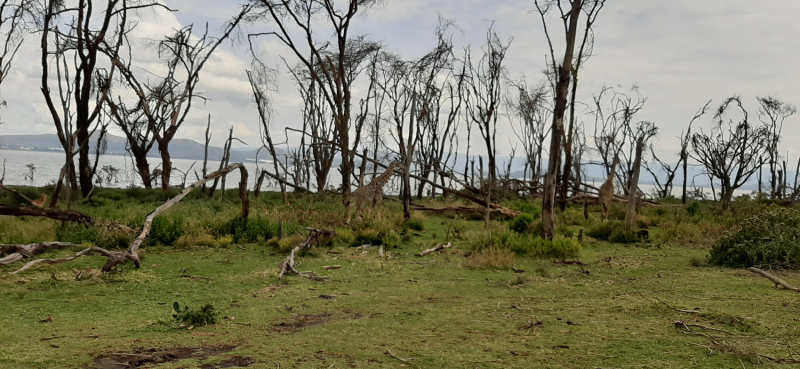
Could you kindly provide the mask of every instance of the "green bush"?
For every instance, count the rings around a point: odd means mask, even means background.
[[[425,229],[423,221],[421,219],[413,218],[407,221],[403,224],[403,228],[412,230],[417,231],[421,231]]]
[[[515,232],[520,233],[524,233],[528,231],[529,226],[535,219],[533,215],[525,213],[513,219],[509,223],[509,228]]]
[[[219,314],[211,304],[207,304],[199,309],[191,309],[185,305],[183,310],[180,309],[180,304],[177,302],[173,302],[173,308],[174,312],[173,317],[177,322],[192,325],[205,325],[216,324],[216,319]]]
[[[278,225],[270,222],[266,219],[259,217],[251,217],[244,219],[240,217],[236,217],[216,228],[214,232],[216,236],[221,236],[228,235],[232,236],[234,243],[247,242],[257,242],[260,236],[265,240],[278,236]],[[295,232],[288,232],[287,228],[288,224],[284,222],[284,236]]]
[[[161,216],[153,218],[152,226],[149,238],[150,243],[169,246],[170,245],[174,245],[184,232],[183,218],[169,218]]]
[[[80,244],[85,242],[90,243],[96,242],[98,237],[98,232],[96,227],[84,225],[84,224],[64,222],[60,226],[56,228],[56,237],[59,241]]]
[[[636,232],[626,230],[625,224],[620,221],[612,220],[603,223],[599,223],[587,229],[586,234],[588,236],[596,239],[603,240],[615,243],[632,243],[639,242],[641,239]]]
[[[532,215],[536,219],[540,217],[542,210],[539,204],[526,201],[522,200],[517,200],[513,201],[509,201],[503,204],[508,207],[515,210]]]
[[[800,211],[775,206],[767,209],[755,216],[742,221],[715,242],[709,256],[709,263],[716,265],[735,267],[747,267],[766,264],[780,264],[795,268],[800,267]]]
[[[695,216],[698,212],[700,208],[700,206],[699,202],[695,201],[694,201],[691,205],[687,206],[686,209],[690,216]]]

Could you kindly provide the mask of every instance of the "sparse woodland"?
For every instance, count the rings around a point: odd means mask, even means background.
[[[385,5],[377,0],[246,0],[225,25],[190,24],[149,42],[158,55],[158,73],[146,68],[134,32],[142,12],[173,11],[168,2],[116,0],[8,0],[0,2],[0,99],[21,88],[38,89],[63,151],[60,175],[45,187],[5,185],[0,177],[0,308],[7,319],[0,329],[0,367],[168,368],[177,367],[634,367],[781,367],[799,363],[796,314],[800,277],[800,213],[794,206],[800,192],[800,158],[789,157],[783,127],[795,120],[796,107],[776,96],[698,101],[698,111],[688,111],[680,137],[660,137],[659,120],[648,112],[647,86],[625,88],[612,81],[586,96],[582,73],[593,60],[606,0],[531,0],[530,20],[545,37],[545,62],[517,76],[509,72],[506,58],[514,52],[515,40],[488,26],[483,44],[457,45],[458,21],[441,18],[429,27],[433,48],[419,56],[402,55],[361,31],[358,24]],[[211,57],[232,44],[251,61],[245,72],[257,113],[259,137],[244,137],[227,126],[223,160],[212,167],[208,157],[215,112],[205,120],[205,161],[185,171],[172,167],[170,144],[191,126],[192,112],[206,112],[201,82]],[[120,168],[99,164],[110,129],[122,133],[140,186],[120,190],[102,186],[119,181]],[[40,86],[5,84],[22,44],[34,45],[40,58]],[[279,78],[289,76],[299,97],[302,122],[282,122],[273,106]],[[252,172],[230,158],[233,145],[257,141],[269,163]],[[675,141],[680,150],[668,156],[654,146],[657,139]],[[231,187],[225,177],[235,170],[241,179]],[[25,177],[41,176],[32,162]],[[284,64],[278,68],[269,62],[277,53]],[[183,180],[181,186],[170,186],[173,176]]]

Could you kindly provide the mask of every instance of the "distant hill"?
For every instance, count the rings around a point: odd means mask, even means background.
[[[34,151],[64,152],[56,134],[43,134],[41,135],[0,135],[0,149]],[[171,157],[176,159],[203,160],[204,152],[204,145],[189,139],[174,139],[170,142],[169,149]],[[126,155],[126,138],[108,134],[106,155],[117,155],[122,156]],[[257,149],[247,148],[231,149],[231,162],[238,162],[255,161]],[[213,161],[221,160],[223,153],[223,149],[219,147],[209,146],[208,153],[208,160]],[[147,157],[160,157],[156,143],[149,152]],[[260,160],[271,158],[266,150],[262,150],[258,156]],[[95,151],[96,140],[92,139],[90,145],[90,150]]]

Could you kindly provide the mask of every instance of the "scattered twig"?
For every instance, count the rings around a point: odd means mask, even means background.
[[[330,266],[323,266],[323,270],[326,270],[339,269],[343,266],[339,265],[332,265]]]
[[[399,360],[404,363],[413,365],[417,367],[418,368],[422,368],[417,364],[410,361],[414,359],[413,358],[409,358],[405,359],[398,356],[394,354],[391,350],[387,350],[386,353],[395,358]]]
[[[440,250],[450,248],[452,247],[452,244],[448,242],[447,245],[442,245],[444,244],[440,243],[433,247],[425,250],[415,255],[421,257]]]
[[[702,314],[702,312],[694,310],[692,310],[678,309],[659,299],[655,297],[653,297],[655,300],[662,304],[663,304],[673,310],[679,312],[693,314]],[[654,302],[646,297],[643,293],[639,293],[644,299],[650,301],[648,302],[654,303]]]
[[[63,242],[40,242],[42,243],[37,243],[25,245],[5,244],[0,244],[0,255],[6,253],[10,254],[0,259],[0,265],[6,265],[15,262],[24,258],[30,258],[36,253],[41,251],[77,247],[81,246],[76,244]]]
[[[793,287],[783,280],[765,271],[755,267],[751,267],[746,269],[747,270],[761,275],[766,278],[775,283],[776,287],[779,286],[783,287],[785,289],[790,290],[796,292],[800,292],[800,288]]]

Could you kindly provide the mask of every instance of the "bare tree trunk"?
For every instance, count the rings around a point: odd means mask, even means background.
[[[640,177],[642,156],[644,148],[644,137],[639,137],[636,147],[634,166],[634,171],[630,183],[630,187],[628,203],[628,211],[626,217],[626,226],[629,231],[633,229],[633,227],[637,213],[638,189],[638,185]]]
[[[545,178],[542,220],[543,224],[543,237],[552,240],[555,235],[555,198],[557,186],[556,180],[558,175],[561,152],[561,144],[564,129],[563,123],[567,106],[567,101],[573,64],[572,65],[579,16],[583,4],[583,0],[573,0],[566,37],[566,48],[563,63],[557,70],[558,75],[552,125],[548,167]]]
[[[207,174],[208,152],[209,143],[210,145],[210,140],[212,135],[210,131],[211,116],[209,113],[207,127],[205,133],[204,156],[202,172],[204,178]],[[204,195],[206,192],[206,183],[203,183],[201,191]]]

